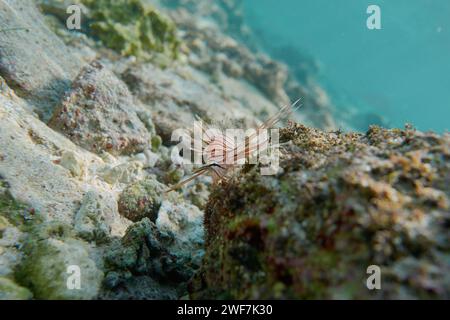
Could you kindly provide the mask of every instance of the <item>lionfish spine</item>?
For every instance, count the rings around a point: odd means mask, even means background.
[[[293,104],[282,107],[277,113],[270,117],[264,122],[256,128],[255,133],[246,138],[243,145],[235,146],[235,142],[231,140],[229,136],[223,134],[218,130],[215,135],[213,130],[201,127],[203,139],[202,140],[202,150],[199,150],[194,147],[190,146],[191,151],[198,152],[204,156],[206,164],[194,171],[193,175],[169,188],[166,193],[178,189],[189,182],[202,175],[208,173],[213,177],[213,182],[226,179],[226,172],[235,165],[227,163],[228,158],[231,153],[233,159],[232,163],[235,163],[242,159],[248,159],[252,153],[258,150],[263,151],[268,147],[269,137],[260,142],[258,138],[260,130],[272,128],[280,121],[290,115],[302,105],[299,103],[301,99],[297,99]],[[196,115],[196,119],[202,124],[204,122]],[[258,143],[252,143],[257,139]],[[198,126],[197,122],[195,125]]]

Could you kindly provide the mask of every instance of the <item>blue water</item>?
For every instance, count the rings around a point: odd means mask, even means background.
[[[244,0],[244,10],[249,25],[264,37],[264,45],[272,47],[293,46],[317,59],[321,66],[320,73],[317,77],[325,85],[333,88],[333,99],[338,100],[345,96],[354,104],[361,108],[368,108],[377,114],[387,119],[389,124],[396,127],[402,127],[407,122],[411,123],[420,130],[430,130],[441,132],[450,129],[450,0],[444,0],[303,0]],[[369,30],[366,26],[367,15],[366,10],[369,4],[377,4],[381,10],[381,30]]]

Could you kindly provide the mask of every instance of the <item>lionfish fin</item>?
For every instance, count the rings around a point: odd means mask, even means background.
[[[199,176],[203,174],[207,171],[208,171],[208,168],[200,168],[195,174],[188,178],[176,184],[165,191],[165,193],[169,193],[170,192],[178,189],[187,183],[193,180]]]
[[[277,124],[281,120],[288,117],[295,111],[299,109],[303,104],[299,104],[301,97],[294,102],[290,105],[286,105],[281,108],[276,114],[270,117],[262,124],[257,128],[256,132],[248,137],[248,141],[253,141],[253,139],[257,139],[258,135],[259,135],[258,131],[265,129],[270,128]],[[255,151],[255,150],[252,151],[250,147],[246,146],[245,149],[245,155],[247,156],[251,153]],[[263,143],[257,143],[255,147],[258,149],[260,145],[264,145],[268,142],[267,138]],[[238,149],[236,148],[233,150],[235,151]]]

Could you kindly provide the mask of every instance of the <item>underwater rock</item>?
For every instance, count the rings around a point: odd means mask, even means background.
[[[113,2],[105,0],[77,0],[73,1],[61,0],[38,0],[39,5],[43,12],[62,25],[51,28],[66,41],[70,42],[77,41],[73,34],[68,33],[61,26],[65,26],[68,15],[66,11],[69,5],[76,4],[81,7],[83,16],[80,34],[87,35],[93,40],[100,40],[102,47],[116,51],[118,55],[135,57],[139,60],[150,61],[166,66],[179,57],[180,51],[180,41],[177,36],[177,30],[170,18],[166,16],[146,0],[117,0]]]
[[[179,295],[176,289],[172,286],[161,283],[148,276],[137,275],[127,278],[118,280],[120,283],[120,288],[118,288],[106,291],[100,296],[101,299],[112,300],[155,300],[177,300]]]
[[[117,0],[113,2],[106,0],[81,0],[89,8],[89,32],[94,36],[100,39],[104,46],[115,50],[125,56],[133,56],[143,60],[149,60],[162,59],[161,55],[170,59],[176,59],[179,54],[179,39],[177,38],[175,24],[167,17],[166,17],[147,2],[142,0]]]
[[[144,153],[145,159],[145,163],[144,167],[148,168],[152,168],[157,164],[160,159],[160,155],[149,150],[145,150]]]
[[[74,213],[75,207],[74,202],[80,200],[78,193],[82,191],[76,179],[71,179],[72,174],[58,163],[62,151],[72,151],[83,154],[88,161],[93,161],[92,157],[87,156],[84,151],[76,149],[71,142],[52,130],[42,122],[27,111],[24,100],[17,98],[11,98],[0,93],[0,174],[10,186],[9,190],[15,200],[24,203],[50,217],[57,217],[61,219],[72,220],[71,213]]]
[[[141,173],[143,165],[142,162],[136,161],[130,161],[112,167],[108,166],[101,171],[100,175],[104,180],[110,184],[121,183],[129,184],[137,179]]]
[[[200,182],[196,182],[195,184],[186,188],[187,189],[184,194],[185,197],[193,204],[202,210],[204,210],[206,206],[209,196],[209,189],[205,183]]]
[[[68,7],[75,4],[81,7],[83,15],[90,16],[89,9],[83,5],[82,0],[35,0],[39,6],[42,11],[46,14],[52,15],[56,17],[65,24],[69,15],[68,16],[67,9]],[[81,19],[81,22],[84,22],[85,19]]]
[[[354,172],[375,164],[363,157],[357,170],[358,154],[353,144],[328,148],[337,133],[326,134],[303,128],[285,132],[285,137],[295,141],[287,150],[280,182],[274,177],[258,178],[251,167],[230,183],[230,190],[214,191],[208,206],[209,177],[202,177],[179,192],[163,193],[168,187],[162,183],[175,183],[192,169],[171,165],[170,140],[174,128],[191,128],[196,115],[219,127],[254,127],[291,99],[304,98],[304,109],[295,117],[320,127],[335,127],[330,99],[320,86],[299,84],[283,64],[253,50],[239,11],[238,1],[220,0],[216,2],[184,0],[154,1],[154,5],[171,2],[184,3],[186,8],[156,10],[144,0],[97,1],[93,0],[35,0],[47,15],[44,19],[31,1],[8,0],[0,3],[0,176],[0,214],[0,298],[5,298],[70,299],[175,299],[186,294],[186,285],[200,267],[204,251],[203,208],[207,208],[207,258],[201,275],[210,287],[208,292],[194,280],[192,296],[209,298],[227,296],[247,297],[352,296],[339,286],[341,268],[346,275],[357,273],[352,260],[345,270],[346,257],[369,261],[362,251],[352,250],[365,236],[377,243],[369,258],[390,267],[382,270],[391,283],[384,283],[389,296],[402,282],[400,297],[417,297],[427,288],[429,296],[450,286],[441,273],[447,265],[447,237],[441,232],[432,240],[426,231],[442,217],[442,210],[448,210],[447,178],[431,180],[417,178],[415,156],[395,159],[394,169],[409,164],[406,182],[403,175],[377,176],[373,180],[353,176],[333,167],[334,155],[340,154],[350,162],[349,171]],[[390,233],[404,232],[405,224],[383,229],[365,219],[384,220],[377,207],[394,203],[401,203],[400,222],[415,208],[406,224],[412,233],[398,239]],[[373,155],[374,150],[387,150],[383,140],[396,144],[400,133],[393,132],[391,140],[373,128],[362,143],[370,159],[391,162],[392,148],[387,155]],[[82,30],[68,30],[65,26],[68,3],[83,5]],[[83,290],[66,290],[67,264],[80,265]],[[441,166],[449,157],[423,159],[424,171]],[[402,195],[415,191],[424,204],[403,205]],[[337,208],[350,205],[364,219],[353,229],[353,215]],[[442,138],[427,134],[422,139],[431,145]],[[327,251],[333,240],[343,258]],[[361,189],[362,199],[349,196],[350,188]],[[334,239],[334,225],[349,233]],[[328,275],[324,270],[335,262],[339,272]],[[259,244],[258,227],[263,231],[260,238],[267,239],[268,249]],[[394,252],[396,257],[384,262],[385,250]],[[385,190],[384,179],[400,184]],[[394,197],[386,203],[377,192]],[[257,273],[258,264],[268,276]],[[421,184],[412,184],[411,177],[416,177]],[[174,23],[159,12],[169,13]],[[431,247],[425,260],[422,251]],[[380,174],[377,167],[369,176]],[[320,178],[322,173],[331,179]]]
[[[203,242],[203,213],[195,206],[183,202],[175,204],[170,201],[164,200],[161,205],[156,222],[156,225],[160,231],[167,233],[174,234],[177,240],[180,244],[181,247],[183,243],[199,247],[200,249]]]
[[[187,282],[199,267],[203,252],[199,244],[202,240],[196,237],[202,236],[201,212],[194,207],[181,205],[174,205],[168,202],[163,202],[161,215],[161,219],[155,223],[145,218],[129,227],[125,235],[120,241],[113,244],[105,255],[106,270],[109,270],[104,283],[105,289],[101,296],[109,297],[113,296],[126,297],[136,299],[174,299],[186,293]],[[141,291],[137,289],[142,287],[134,282],[139,278],[146,283]],[[173,213],[174,217],[169,217],[168,213]]]
[[[127,230],[123,238],[118,242],[113,243],[111,247],[105,256],[105,260],[108,270],[121,273],[125,272],[140,273],[148,273],[153,267],[150,258],[159,256],[164,249],[160,243],[159,234],[154,223],[147,218],[143,218],[142,220],[130,226]],[[109,275],[106,280],[110,281],[111,275]]]
[[[291,61],[289,68],[283,63],[263,53],[254,45],[256,37],[250,33],[242,32],[238,35],[235,30],[228,30],[226,21],[241,21],[241,13],[240,4],[233,1],[222,1],[218,3],[205,0],[194,1],[188,0],[166,0],[170,10],[170,15],[177,24],[177,28],[183,31],[181,36],[184,44],[189,48],[188,62],[194,67],[201,70],[210,75],[211,80],[228,95],[248,98],[248,94],[253,91],[259,92],[277,106],[283,106],[302,97],[302,113],[296,117],[298,121],[315,127],[328,130],[335,129],[342,124],[337,125],[335,119],[338,115],[332,102],[324,90],[315,80],[315,72],[309,57],[304,55],[293,57],[295,63]],[[307,66],[312,73],[304,74],[299,77],[293,65]],[[253,95],[247,108],[251,109],[257,98]],[[245,25],[237,24],[237,29],[246,29]],[[177,3],[183,3],[183,8],[173,6]],[[343,121],[343,127],[349,127],[348,122]],[[307,76],[307,81],[301,81]]]
[[[66,46],[46,25],[43,17],[32,0],[14,0],[0,3],[0,44],[0,74],[18,95],[31,101],[36,111],[46,120],[50,117],[53,109],[70,86],[71,81],[76,77],[83,65],[82,61],[69,50]]]
[[[161,197],[165,189],[165,186],[154,179],[150,178],[129,185],[126,187],[120,196],[118,203],[118,210],[121,215],[130,220],[136,222],[147,216],[152,221],[156,220],[159,208],[161,204]]]
[[[175,239],[168,247],[169,252],[170,251],[178,257],[182,256],[186,259],[191,259],[194,264],[199,265],[203,254],[204,235],[203,220],[203,212],[199,210],[196,206],[185,203],[181,203],[175,204],[168,201],[163,201],[160,208],[156,222],[155,222],[158,229],[161,233],[168,234]]]
[[[284,86],[288,77],[288,71],[287,66],[272,60],[266,56],[260,54],[258,57],[257,63],[249,63],[244,68],[243,74],[247,77],[249,81],[253,83],[258,87],[275,103],[282,105],[289,104],[290,100],[284,89]]]
[[[19,251],[23,242],[24,230],[30,226],[34,217],[34,210],[23,204],[15,200],[10,193],[8,183],[0,177],[0,277],[13,277],[15,268],[21,263],[23,254]],[[4,284],[9,286],[8,282]]]
[[[450,298],[448,265],[450,250],[449,226],[450,218],[450,136],[419,132],[411,128],[386,130],[373,125],[366,134],[319,131],[292,123],[280,132],[281,142],[291,141],[282,151],[281,170],[276,176],[261,176],[257,167],[248,167],[228,182],[213,189],[205,214],[206,251],[201,270],[190,285],[191,298],[308,299],[351,299]],[[369,290],[365,283],[368,278],[367,268],[374,264],[381,268],[381,290]]]
[[[11,225],[5,217],[0,216],[0,276],[13,276],[15,267],[21,262],[22,256],[21,252],[19,250],[23,241],[23,233],[18,228]]]
[[[192,128],[195,119],[194,115],[198,115],[206,121],[210,120],[219,121],[229,120],[242,121],[250,125],[255,123],[254,117],[249,110],[245,109],[239,101],[225,97],[214,87],[209,84],[200,81],[200,76],[194,78],[195,72],[189,68],[180,68],[187,73],[184,76],[180,70],[168,69],[164,70],[147,63],[131,66],[122,74],[122,78],[136,97],[151,108],[156,132],[162,139],[163,143],[168,146],[171,142],[171,137],[174,130],[181,128]],[[151,140],[154,148],[158,147],[160,141]]]
[[[32,294],[29,290],[18,285],[13,281],[7,278],[3,277],[0,276],[0,300],[26,300],[31,299],[33,295]]]
[[[152,136],[152,141],[155,139],[156,135],[155,126],[153,122],[152,116],[150,111],[148,110],[144,110],[140,112],[138,112],[138,116],[142,123],[144,124],[148,131]],[[152,142],[152,147],[153,147],[153,143]]]
[[[10,187],[8,183],[0,175],[0,237],[3,241],[4,232],[11,227],[15,227],[18,225],[22,226],[26,226],[30,219],[33,213],[33,209],[26,205],[20,202],[16,201],[13,197],[10,192]]]
[[[193,53],[190,57],[190,62],[195,66],[209,73],[215,73],[218,68],[227,75],[233,77],[242,77],[259,89],[273,102],[277,105],[289,104],[289,98],[286,94],[283,88],[289,73],[286,66],[271,59],[265,55],[252,53],[246,46],[225,34],[215,26],[202,23],[185,10],[176,10],[171,14],[179,29],[186,31],[183,40]]]
[[[110,228],[106,222],[108,219],[104,214],[104,210],[102,210],[102,201],[98,198],[100,197],[97,193],[90,191],[84,196],[82,204],[75,216],[74,221],[74,230],[79,237],[87,241],[94,241],[98,244],[105,242],[108,238],[110,234]]]
[[[5,80],[0,76],[0,94],[5,95],[3,96],[10,98],[8,99],[13,99],[15,98],[15,94],[13,90],[9,87]]]
[[[307,85],[300,85],[295,79],[289,78],[287,79],[285,86],[286,93],[291,97],[302,97],[301,117],[305,120],[300,122],[325,130],[335,130],[340,125],[345,128],[349,127],[348,121],[342,120],[342,116],[338,115],[333,106],[331,100],[326,91],[313,80],[309,80]],[[361,131],[365,130],[368,127],[366,126]]]
[[[202,0],[161,0],[160,2],[168,9],[182,8],[194,16],[208,19],[215,22],[221,31],[235,38],[240,40],[244,43],[251,44],[251,48],[255,47],[255,40],[250,29],[246,24],[243,11],[242,1],[228,0],[218,0],[214,1]]]
[[[49,122],[49,126],[65,135],[78,145],[88,150],[98,153],[105,151],[115,155],[142,152],[149,143],[150,137],[144,125],[137,116],[138,107],[124,83],[111,72],[98,62],[94,62],[84,68],[73,83],[71,91],[67,93],[62,103],[56,110],[52,118]]]
[[[0,177],[0,300],[22,300],[31,299],[33,295],[28,289],[21,286],[14,281],[15,275],[15,270],[22,261],[23,255],[20,250],[23,244],[24,232],[18,228],[25,229],[29,226],[33,216],[28,207],[14,200],[9,192],[9,185]],[[28,221],[22,225],[23,219]]]
[[[168,171],[164,178],[165,182],[166,182],[169,184],[175,184],[181,181],[184,176],[185,172],[184,172],[183,168],[179,167],[179,165],[175,165],[173,164],[169,166]]]
[[[67,151],[63,153],[59,163],[60,165],[69,170],[74,177],[80,177],[84,174],[85,168],[83,161],[73,152],[71,151]]]
[[[152,150],[153,152],[157,152],[162,144],[162,138],[159,136],[158,135],[154,135],[153,137],[152,135],[151,144]]]
[[[96,297],[99,291],[101,283],[103,279],[103,273],[89,256],[89,250],[86,244],[81,241],[69,238],[59,238],[58,235],[52,235],[52,237],[39,239],[40,240],[29,244],[29,247],[23,250],[29,250],[27,256],[18,273],[18,278],[32,290],[35,298],[40,299],[91,299]],[[76,266],[80,268],[81,274],[81,285],[80,289],[72,290],[67,286],[67,281],[70,274],[67,271],[69,266]]]

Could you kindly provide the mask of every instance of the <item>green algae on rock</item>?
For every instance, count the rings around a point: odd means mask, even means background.
[[[32,224],[33,219],[40,221],[40,217],[36,214],[34,209],[26,205],[15,200],[10,193],[8,183],[0,177],[0,235],[4,228],[9,226],[13,226],[18,228],[22,230],[27,230]]]
[[[450,136],[419,132],[409,128],[388,130],[373,126],[366,134],[331,132],[327,133],[293,124],[281,131],[281,141],[293,141],[285,148],[281,163],[281,170],[276,176],[261,176],[257,167],[247,168],[229,182],[213,189],[205,214],[206,251],[202,268],[191,285],[191,298],[357,298],[361,299],[428,298],[450,298],[450,279],[448,271],[450,252],[449,230],[450,220],[449,202],[450,194]],[[380,266],[382,290],[370,290],[366,287],[367,267],[374,264]]]
[[[176,35],[176,30],[175,26],[170,19],[159,12],[153,7],[144,1],[140,0],[118,0],[114,1],[104,0],[83,0],[83,2],[90,10],[90,19],[91,17],[90,29],[93,35],[98,37],[105,46],[117,51],[123,55],[128,56],[135,55],[138,59],[147,60],[158,59],[162,55],[175,60],[178,56],[180,42]]]
[[[32,293],[27,289],[19,286],[14,282],[11,280],[7,278],[3,277],[0,276],[0,300],[27,300],[32,298]]]
[[[132,221],[136,222],[146,217],[148,217],[152,222],[156,220],[159,208],[161,204],[161,197],[165,189],[164,185],[153,179],[147,179],[128,185],[120,196],[118,204],[119,212],[121,215]]]
[[[32,298],[45,299],[93,299],[97,294],[103,274],[97,267],[94,261],[90,259],[87,243],[74,239],[73,226],[57,221],[51,221],[45,222],[39,213],[25,205],[14,200],[9,191],[8,185],[0,178],[0,299],[28,299]],[[71,265],[76,265],[83,269],[82,274],[85,281],[81,290],[69,290],[66,284],[67,276],[67,267]],[[21,230],[20,235],[17,230]]]
[[[162,138],[158,135],[153,135],[151,139],[151,144],[152,150],[153,152],[157,152],[162,144]]]
[[[17,266],[21,262],[22,256],[18,249],[21,245],[23,234],[21,230],[29,228],[29,221],[32,217],[30,209],[27,206],[16,201],[12,198],[9,192],[7,183],[0,178],[0,300],[20,300],[32,298],[32,293],[27,289],[17,284],[14,278],[14,271]]]
[[[87,241],[93,241],[98,244],[107,242],[111,230],[105,222],[106,218],[102,209],[101,201],[99,201],[99,195],[93,191],[88,191],[84,197],[80,208],[76,214],[74,220],[74,230],[79,237]]]
[[[95,280],[99,283],[102,277],[101,272],[95,267],[95,263],[89,258],[86,244],[80,241],[69,238],[73,235],[71,226],[57,222],[43,222],[39,214],[25,205],[14,201],[7,189],[0,196],[0,250],[5,242],[4,237],[8,230],[16,227],[25,232],[16,242],[15,246],[21,249],[17,255],[17,261],[20,265],[13,265],[15,271],[6,277],[0,277],[0,299],[30,299],[31,297],[45,299],[86,299],[93,298],[96,294]],[[94,281],[80,290],[68,290],[66,284],[67,273],[66,268],[70,264],[86,267],[85,271],[86,281]],[[9,243],[0,260],[2,264],[12,264],[2,258],[13,249]],[[2,266],[1,273],[6,272]],[[18,281],[19,285],[12,278]]]
[[[87,244],[79,240],[68,238],[60,239],[54,236],[53,238],[43,239],[29,244],[29,248],[25,249],[29,251],[25,261],[20,267],[17,277],[33,291],[35,298],[42,299],[91,299],[97,296],[103,276],[103,272],[97,267],[95,263],[89,256]],[[78,290],[71,290],[67,285],[67,280],[70,275],[67,271],[69,266],[78,266],[81,271],[81,288]]]
[[[50,221],[37,224],[30,229],[22,249],[24,256],[24,260],[18,267],[15,273],[15,277],[19,283],[29,289],[33,292],[33,297],[39,299],[91,299],[97,296],[103,276],[103,273],[91,258],[89,245],[85,242],[75,238],[75,232],[72,226],[58,221]],[[81,271],[81,290],[71,290],[67,285],[67,281],[69,276],[68,269],[71,266],[78,266]]]

